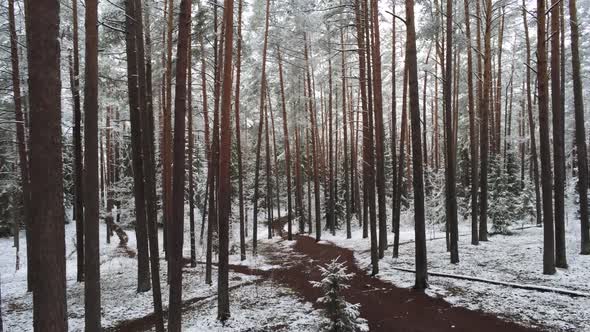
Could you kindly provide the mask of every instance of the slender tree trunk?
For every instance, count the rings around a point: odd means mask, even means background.
[[[373,73],[374,110],[375,114],[374,121],[375,125],[376,169],[376,176],[378,199],[379,251],[379,258],[383,258],[387,245],[387,220],[385,192],[385,163],[384,150],[385,133],[383,115],[383,101],[381,71],[381,57],[378,0],[371,0],[372,10],[372,22],[374,42],[372,46]]]
[[[456,186],[456,161],[454,151],[454,136],[452,112],[453,107],[452,102],[452,86],[453,82],[452,78],[453,64],[453,23],[452,19],[453,15],[453,11],[452,0],[446,0],[446,56],[445,63],[444,88],[445,123],[446,129],[446,155],[445,159],[446,163],[446,202],[447,222],[450,227],[450,241],[451,263],[455,264],[459,262],[458,245],[458,228],[457,209]]]
[[[555,274],[555,258],[553,214],[551,157],[549,131],[549,115],[548,104],[549,100],[548,89],[546,36],[545,7],[545,0],[537,0],[537,34],[538,38],[537,47],[537,66],[538,88],[538,101],[539,113],[541,161],[543,206],[544,243],[543,254],[543,274]]]
[[[266,60],[268,44],[268,40],[270,0],[266,0],[265,23],[265,34],[262,56],[262,69],[260,86],[259,121],[259,125],[257,138],[255,176],[254,182],[253,209],[253,255],[257,256],[257,250],[258,206],[258,189],[260,173],[260,159],[262,136],[264,121],[264,116],[266,80]]]
[[[424,190],[423,179],[422,158],[420,136],[420,120],[419,97],[415,32],[414,19],[414,7],[413,0],[406,0],[407,32],[407,44],[406,53],[409,81],[409,93],[412,134],[413,168],[414,207],[415,211],[416,265],[416,277],[414,288],[419,289],[423,289],[427,287],[427,268],[426,245],[425,227],[424,206]]]
[[[173,217],[172,204],[172,153],[173,149],[172,134],[172,45],[173,41],[172,36],[173,32],[174,10],[174,0],[166,0],[168,3],[167,16],[166,14],[167,22],[166,39],[167,43],[166,48],[165,93],[165,102],[163,118],[163,136],[164,140],[163,149],[163,191],[164,223],[164,250],[166,259],[169,258],[168,241],[169,237],[167,233]],[[169,270],[168,276],[171,275]],[[163,8],[166,12],[166,7]]]
[[[155,327],[157,332],[164,332],[162,301],[160,279],[159,251],[157,219],[157,209],[155,163],[154,128],[154,124],[152,84],[151,43],[150,29],[146,29],[145,32],[145,69],[146,92],[144,116],[142,118],[142,138],[144,158],[145,189],[146,205],[146,211],[148,231],[150,264],[151,272],[152,290],[155,318]],[[139,54],[144,53],[143,49],[143,28],[141,2],[136,0],[136,4],[138,11],[138,27],[136,36]],[[150,26],[149,6],[150,2],[146,2],[144,8],[146,26]],[[139,55],[140,62],[144,57]],[[143,67],[138,67],[141,71]]]
[[[372,130],[369,121],[371,109],[368,104],[368,96],[372,93],[367,91],[367,84],[368,80],[366,71],[367,65],[365,54],[365,40],[363,36],[366,28],[364,24],[369,22],[367,20],[363,21],[361,10],[361,0],[355,0],[355,20],[357,35],[359,62],[359,70],[362,110],[363,116],[363,190],[365,199],[364,202],[366,208],[368,204],[373,205],[367,209],[375,210],[374,201],[370,199],[374,194],[374,185],[373,162]],[[372,275],[378,274],[378,249],[376,229],[376,223],[371,222],[371,257]],[[364,221],[368,213],[364,213]],[[366,221],[363,226],[366,231]],[[367,7],[363,6],[366,12]]]
[[[530,139],[531,147],[530,145],[532,163],[533,165],[533,178],[535,190],[536,208],[536,219],[537,225],[541,226],[542,222],[542,216],[541,197],[539,185],[539,169],[537,153],[535,126],[533,114],[531,92],[532,94],[530,67],[531,69],[531,55],[529,34],[527,16],[526,4],[523,0],[523,17],[526,46],[526,95],[528,123],[529,123]]]
[[[473,75],[472,42],[471,33],[469,0],[464,0],[465,26],[465,30],[467,42],[467,68],[468,101],[469,123],[470,157],[471,161],[470,167],[471,187],[471,242],[474,246],[479,244],[478,231],[478,203],[477,199],[478,187],[478,133],[476,125],[476,117],[477,117],[474,100],[473,81]]]
[[[343,155],[344,179],[345,177],[344,185],[345,215],[346,231],[348,240],[352,237],[351,232],[351,212],[350,189],[350,163],[348,149],[348,119],[347,115],[348,111],[347,107],[346,68],[346,60],[344,52],[342,52],[341,57],[342,104],[343,124]],[[344,50],[344,34],[343,29],[340,29],[340,45]]]
[[[230,316],[229,287],[229,226],[231,210],[231,182],[230,175],[231,153],[231,123],[232,79],[233,32],[233,0],[225,0],[224,4],[225,46],[225,56],[223,64],[223,70],[224,74],[222,91],[223,93],[221,105],[221,144],[224,148],[220,150],[219,189],[219,248],[218,293],[218,319],[225,322]]]
[[[264,109],[264,113],[265,121],[264,119],[265,129],[264,127],[265,135],[265,162],[266,190],[266,201],[267,223],[268,239],[271,239],[273,234],[272,224],[273,220],[273,201],[272,192],[271,169],[270,152],[269,131],[269,125],[268,127],[269,120],[268,111],[269,105],[267,104]],[[265,87],[268,89],[268,86]]]
[[[85,173],[85,214],[84,218],[85,226],[85,319],[86,331],[101,331],[101,323],[100,269],[99,256],[99,207],[98,184],[98,158],[97,154],[98,144],[98,28],[97,1],[91,0],[86,2],[85,19],[86,42],[85,81],[84,111],[85,127]]]
[[[303,203],[303,177],[301,167],[301,146],[300,131],[297,126],[295,129],[295,160],[296,192],[296,205],[297,213],[299,221],[299,233],[305,233],[305,219]]]
[[[237,50],[236,69],[235,106],[236,141],[237,151],[238,177],[239,210],[240,231],[240,254],[241,260],[246,260],[246,254],[244,214],[244,203],[243,184],[241,134],[240,109],[240,95],[241,73],[242,36],[242,0],[239,0],[238,5]],[[290,190],[289,192],[289,199],[290,197]]]
[[[392,209],[391,213],[392,217],[392,232],[396,232],[396,211],[397,183],[398,181],[396,171],[397,168],[396,163],[396,155],[397,115],[397,106],[396,83],[397,71],[396,67],[397,63],[396,58],[397,58],[396,41],[396,20],[394,16],[392,20],[392,63],[391,76],[392,74],[391,85],[392,92],[391,99],[391,146],[392,176]],[[392,11],[395,16],[395,0],[392,0]],[[405,77],[405,70],[402,76]]]
[[[567,268],[565,236],[565,204],[564,200],[565,192],[565,152],[564,133],[565,129],[564,118],[564,111],[562,107],[561,81],[560,72],[561,67],[560,62],[560,23],[559,0],[552,1],[551,18],[551,97],[553,128],[553,145],[554,167],[554,192],[555,214],[555,247],[556,251],[555,262],[555,267]]]
[[[194,148],[193,121],[192,96],[192,38],[189,32],[188,42],[188,48],[187,83],[187,116],[188,124],[187,122],[188,135],[187,133],[188,141],[188,164],[189,186],[188,197],[189,195],[189,210],[190,244],[190,249],[191,253],[190,260],[191,267],[196,267],[196,241],[195,237],[194,194],[193,158]]]
[[[399,240],[400,236],[399,232],[400,226],[401,199],[403,171],[405,165],[404,161],[405,157],[405,143],[407,135],[406,133],[407,129],[407,117],[408,73],[408,65],[406,61],[404,66],[402,102],[402,118],[400,138],[400,145],[398,169],[393,171],[398,173],[396,177],[400,180],[396,183],[394,203],[394,225],[395,231],[393,253],[393,257],[397,258],[399,254]]]
[[[182,295],[182,271],[183,259],[182,255],[184,224],[184,191],[185,169],[185,121],[186,103],[187,81],[188,44],[190,34],[191,0],[181,0],[180,4],[179,25],[176,67],[175,109],[174,126],[174,153],[173,176],[173,218],[168,231],[169,258],[170,298],[168,322],[168,331],[175,332],[181,331]]]
[[[126,3],[127,51],[128,65],[128,88],[132,137],[132,163],[134,183],[134,192],[136,223],[135,227],[136,233],[138,253],[138,281],[137,292],[144,292],[150,290],[150,282],[148,248],[147,228],[146,217],[146,208],[144,174],[144,156],[142,152],[142,115],[146,116],[144,107],[145,97],[145,68],[143,58],[137,52],[139,43],[143,44],[142,37],[137,32],[139,20],[141,15],[136,6],[135,0],[128,0]],[[107,142],[107,151],[110,151],[110,144]],[[141,67],[143,73],[139,73]]]
[[[586,255],[590,255],[590,227],[588,219],[588,200],[587,196],[588,186],[588,166],[586,142],[585,135],[584,116],[583,93],[583,86],[581,76],[579,49],[579,29],[577,15],[576,0],[569,0],[569,6],[571,37],[571,42],[574,102],[576,141],[579,181],[577,188],[580,202],[581,243],[581,254]]]
[[[490,97],[491,91],[491,40],[492,18],[492,5],[491,0],[484,0],[485,8],[485,32],[484,43],[485,47],[484,56],[484,64],[482,98],[480,98],[480,108],[479,106],[481,120],[480,135],[481,138],[480,145],[481,174],[480,183],[481,188],[480,209],[479,241],[488,241],[487,222],[488,196],[488,168],[489,146],[489,106],[492,101]]]
[[[27,47],[29,74],[29,95],[31,115],[30,140],[30,164],[31,202],[36,202],[31,207],[32,256],[33,270],[36,276],[32,279],[33,291],[33,325],[35,331],[67,331],[65,242],[64,225],[62,153],[61,137],[60,67],[59,22],[60,2],[50,0],[36,1],[34,6],[30,5],[25,1],[26,10]],[[96,211],[96,218],[89,218],[91,229],[98,231],[98,209],[94,209],[98,204],[98,181],[94,181],[95,198],[89,205],[87,211]],[[95,143],[94,148],[94,159],[87,159],[96,180],[98,175],[97,148]],[[91,19],[95,8],[92,1],[87,1],[87,14]],[[88,61],[87,70],[92,73],[96,66],[96,62]],[[87,136],[93,137],[96,144],[97,131],[86,131]],[[96,244],[98,250],[98,236],[92,236],[88,242]],[[86,103],[94,99],[91,94],[86,94]],[[87,80],[87,87],[93,86],[93,80]],[[89,117],[89,123],[96,121],[97,117]],[[94,281],[92,274],[86,281]],[[98,267],[87,261],[89,266]]]
[[[281,48],[277,47],[278,62],[279,68],[279,75],[281,96],[281,100],[283,124],[283,134],[285,154],[285,166],[287,185],[287,210],[288,232],[288,240],[291,241],[292,239],[292,206],[291,183],[291,162],[290,149],[288,125],[288,117],[287,115],[286,104],[284,82],[282,62],[280,49]]]
[[[74,125],[73,129],[74,147],[74,174],[75,198],[74,205],[76,225],[76,241],[77,263],[77,281],[81,283],[84,279],[84,219],[83,184],[82,136],[81,135],[81,117],[79,73],[79,57],[78,34],[78,14],[77,10],[78,0],[72,0],[73,32],[73,66],[71,66],[71,73],[70,78],[73,101]]]
[[[320,195],[320,186],[319,182],[320,178],[319,171],[320,166],[318,161],[319,153],[318,155],[319,143],[317,140],[317,131],[316,116],[314,108],[314,99],[312,92],[312,87],[313,83],[311,78],[310,69],[309,48],[307,34],[306,32],[304,35],[304,45],[305,49],[304,54],[308,86],[307,84],[308,94],[308,108],[310,120],[311,132],[311,145],[313,161],[313,175],[314,187],[315,209],[315,219],[316,241],[320,241],[321,237],[321,225],[320,218],[321,220]]]
[[[503,6],[500,8],[501,14],[499,26],[498,41],[497,75],[496,78],[496,82],[494,114],[494,118],[495,122],[492,124],[494,140],[494,154],[500,154],[501,150],[501,107],[502,85],[502,54],[503,40],[505,21],[505,7]]]

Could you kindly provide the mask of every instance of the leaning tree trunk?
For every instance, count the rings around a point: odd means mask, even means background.
[[[30,161],[31,201],[36,203],[31,208],[31,218],[33,270],[36,276],[33,281],[33,323],[35,331],[61,332],[67,330],[65,241],[64,227],[63,184],[61,132],[61,101],[59,25],[60,2],[53,0],[36,0],[34,6],[28,5],[28,0],[25,2],[26,10],[27,49],[29,73],[29,95],[31,115],[30,142]],[[93,218],[89,218],[91,229],[96,231],[96,236],[91,236],[89,242],[98,248],[98,181],[94,181],[94,197],[87,211],[93,212]],[[93,130],[87,131],[94,140],[94,159],[89,159],[90,171],[95,171],[92,175],[98,175],[97,152],[96,139],[97,135],[96,122]],[[96,8],[96,2],[87,1],[87,15],[92,18]],[[87,72],[94,73],[97,66],[95,61],[88,61]],[[88,265],[98,269],[98,254],[95,260],[91,260]],[[98,274],[93,274],[86,280],[92,284]],[[96,80],[87,80],[89,87],[95,87]],[[97,99],[91,94],[87,93],[87,101]],[[98,331],[95,325],[87,324],[91,331]],[[88,41],[96,40],[90,30]],[[88,117],[91,123],[97,119],[95,112],[93,117]],[[99,300],[99,295],[90,301]]]

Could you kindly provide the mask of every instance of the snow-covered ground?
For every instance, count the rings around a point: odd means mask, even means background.
[[[427,229],[428,271],[469,276],[500,281],[564,289],[590,294],[590,256],[579,256],[580,244],[580,226],[572,207],[568,216],[566,241],[569,269],[558,269],[557,273],[551,276],[542,274],[542,256],[543,234],[542,228],[520,225],[514,228],[514,235],[495,235],[490,237],[488,242],[482,242],[477,247],[470,244],[470,220],[460,221],[459,264],[450,264],[450,255],[446,250],[444,232],[431,226]],[[563,331],[590,331],[590,297],[572,297],[553,293],[519,289],[503,286],[429,275],[428,295],[442,298],[455,305],[491,313],[503,318],[525,324]],[[414,269],[414,235],[412,213],[402,216],[399,258],[392,258],[392,247],[389,247],[379,265],[380,271],[378,277],[401,287],[412,287],[414,283],[414,273],[399,271],[394,268]],[[351,240],[346,239],[344,231],[340,231],[334,236],[327,234],[323,235],[323,240],[354,251],[357,264],[370,273],[370,239],[362,239],[362,229],[355,225]],[[393,244],[393,233],[388,233],[388,243]]]
[[[317,330],[323,318],[320,311],[313,309],[311,304],[303,301],[290,290],[267,281],[260,281],[260,277],[230,272],[230,290],[232,316],[224,327],[216,320],[217,314],[217,280],[215,266],[213,270],[213,285],[205,285],[205,264],[197,264],[196,268],[184,267],[183,272],[183,300],[198,298],[206,298],[190,305],[189,309],[184,312],[183,325],[185,331],[249,331],[256,330],[281,331],[285,330],[310,331]],[[151,291],[137,294],[137,268],[135,231],[126,230],[130,239],[126,249],[117,247],[119,242],[117,236],[111,237],[111,244],[106,244],[106,228],[101,222],[100,231],[100,240],[102,322],[103,328],[115,327],[123,321],[144,317],[153,311]],[[26,252],[24,231],[21,235],[20,270],[15,270],[15,252],[12,239],[4,238],[0,240],[0,278],[2,290],[2,309],[5,331],[15,332],[22,331],[32,331],[32,294],[26,292]],[[76,281],[75,224],[71,223],[66,226],[66,257],[68,321],[70,331],[83,331],[84,323],[84,284]],[[240,262],[238,247],[233,246],[233,253],[230,257],[230,264],[246,265],[254,269],[267,270],[272,268],[263,255],[253,258],[248,252],[248,260]],[[166,260],[160,259],[163,303],[166,309],[168,301],[169,289],[166,283]],[[205,245],[199,243],[197,230],[197,261],[205,261]],[[190,246],[187,221],[184,249],[184,257],[190,257]],[[160,232],[160,248],[162,248],[162,233]]]

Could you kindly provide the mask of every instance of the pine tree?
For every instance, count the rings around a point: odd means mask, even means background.
[[[413,175],[415,226],[416,266],[415,283],[414,288],[419,289],[423,289],[427,287],[427,260],[424,210],[424,191],[420,128],[419,90],[418,85],[416,45],[414,15],[414,0],[406,0],[406,16],[407,32],[406,55],[408,72],[409,90],[410,109],[412,148]]]
[[[221,142],[219,170],[219,253],[218,276],[218,311],[217,318],[223,322],[230,318],[229,287],[229,228],[231,209],[231,186],[230,175],[231,153],[231,121],[232,81],[233,28],[233,0],[225,0],[224,5],[224,19],[225,31],[224,40],[225,56],[223,62],[223,82],[221,108]]]
[[[577,187],[579,195],[580,207],[581,239],[581,254],[586,255],[590,255],[590,225],[588,219],[588,200],[587,196],[588,182],[587,148],[586,145],[584,119],[583,90],[580,66],[579,43],[579,30],[576,4],[576,0],[570,0],[569,4],[571,39],[572,65],[573,78],[575,123],[577,156],[579,180]]]
[[[170,298],[168,322],[168,330],[172,332],[181,331],[182,287],[182,271],[183,259],[182,255],[184,224],[184,200],[185,166],[184,160],[185,154],[185,131],[186,125],[185,121],[186,105],[188,53],[190,29],[191,1],[187,0],[181,0],[180,4],[178,42],[177,50],[175,102],[174,133],[174,152],[172,201],[173,205],[173,218],[168,230],[170,294]]]
[[[97,8],[99,3],[95,0],[86,1],[85,19],[86,45],[84,105],[85,144],[84,155],[85,167],[85,208],[84,212],[85,232],[85,324],[87,332],[97,332],[101,330],[101,301],[100,278],[99,243],[99,206],[98,183],[98,61],[98,17]]]
[[[537,0],[537,34],[538,38],[537,45],[537,61],[538,95],[539,121],[540,130],[541,178],[543,201],[543,226],[544,230],[543,269],[543,274],[555,274],[555,259],[552,188],[552,178],[549,130],[548,90],[546,36],[545,17],[545,0]]]
[[[32,205],[31,237],[34,276],[32,281],[33,289],[33,325],[35,331],[61,332],[67,330],[65,242],[64,223],[62,153],[61,137],[60,64],[59,25],[60,2],[53,0],[35,1],[33,6],[26,0],[27,51],[29,75],[30,117],[30,161],[31,201],[36,203]],[[95,218],[89,218],[89,223],[98,234],[98,212],[95,208]],[[87,14],[91,20],[95,8],[92,1],[87,1]],[[87,61],[87,71],[91,73],[96,69],[96,62]],[[93,273],[86,279],[92,286],[97,274]],[[98,166],[95,153],[94,158],[89,160],[88,165]],[[87,242],[98,244],[98,236],[92,236]],[[97,137],[97,131],[86,131],[91,136]],[[90,203],[87,212],[98,206]],[[93,86],[93,79],[87,80],[87,86]],[[93,100],[92,94],[87,94],[87,101]],[[98,174],[98,168],[88,168],[97,171],[93,174]],[[98,194],[93,202],[98,203]],[[98,267],[87,261],[89,266]],[[92,31],[88,39],[92,40]],[[98,190],[98,183],[93,183]],[[95,143],[93,151],[97,152]]]

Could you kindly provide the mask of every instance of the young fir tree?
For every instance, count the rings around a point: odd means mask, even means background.
[[[347,302],[343,296],[342,292],[351,286],[347,284],[354,275],[346,272],[345,262],[338,262],[338,257],[324,266],[319,267],[321,272],[322,280],[318,282],[312,280],[312,285],[317,288],[321,288],[325,296],[317,298],[317,302],[325,306],[326,314],[329,320],[323,324],[323,330],[332,332],[347,332],[368,331],[368,327],[365,319],[360,318],[360,305]]]

